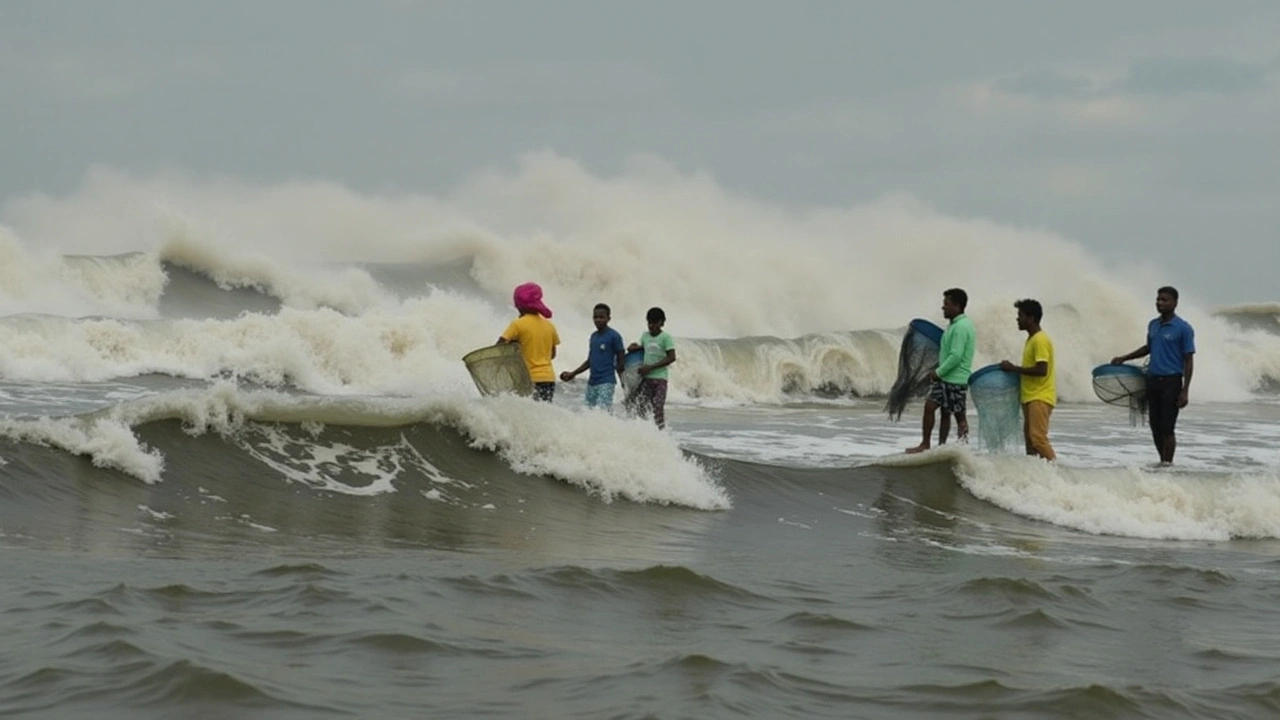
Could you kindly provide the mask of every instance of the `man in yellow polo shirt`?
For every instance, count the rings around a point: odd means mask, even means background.
[[[1016,365],[1007,360],[1001,362],[1001,369],[1020,374],[1020,400],[1023,410],[1026,453],[1052,461],[1057,458],[1048,436],[1051,412],[1056,404],[1055,362],[1052,342],[1040,326],[1043,310],[1040,303],[1033,299],[1024,299],[1016,302],[1018,328],[1027,332],[1028,337],[1024,345],[1021,365]]]

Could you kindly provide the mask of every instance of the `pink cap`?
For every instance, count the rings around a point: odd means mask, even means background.
[[[513,302],[516,308],[522,312],[527,311],[534,311],[546,318],[552,318],[552,311],[542,302],[543,290],[537,283],[528,282],[516,287],[513,294]]]

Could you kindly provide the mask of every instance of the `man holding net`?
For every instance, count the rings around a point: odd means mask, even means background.
[[[967,441],[969,430],[966,413],[967,382],[972,371],[972,364],[976,343],[976,332],[972,322],[964,313],[967,305],[967,293],[958,287],[945,290],[943,296],[942,311],[949,324],[940,341],[938,366],[931,375],[932,385],[924,409],[922,424],[922,444],[905,451],[917,454],[929,448],[937,410],[942,409],[942,417],[939,426],[939,445],[945,444],[949,433],[951,417],[956,418],[958,439],[962,442]]]
[[[1039,327],[1044,313],[1041,303],[1033,299],[1023,299],[1016,302],[1018,328],[1028,334],[1020,366],[1006,359],[1000,363],[1001,370],[1017,373],[1020,377],[1020,402],[1023,412],[1023,431],[1027,455],[1038,456],[1049,461],[1055,461],[1056,455],[1048,437],[1050,417],[1056,402],[1055,366],[1053,345],[1047,334]]]
[[[1159,453],[1161,466],[1172,464],[1176,448],[1175,428],[1180,409],[1188,405],[1189,389],[1194,368],[1194,331],[1191,325],[1176,314],[1179,294],[1175,288],[1167,286],[1157,289],[1156,306],[1159,315],[1148,323],[1146,344],[1127,354],[1115,357],[1111,362],[1117,364],[1150,355],[1147,371],[1146,396],[1148,415],[1154,443]]]

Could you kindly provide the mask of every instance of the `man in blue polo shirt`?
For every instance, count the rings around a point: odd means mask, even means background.
[[[615,390],[617,377],[624,372],[625,344],[620,334],[609,326],[612,311],[606,303],[597,303],[593,309],[593,321],[597,331],[589,337],[588,357],[576,370],[561,372],[560,379],[565,382],[572,381],[576,376],[589,369],[590,373],[585,395],[585,404],[591,408],[611,409]]]
[[[1112,359],[1113,364],[1150,355],[1147,371],[1147,397],[1149,420],[1154,442],[1160,456],[1161,465],[1172,464],[1176,448],[1175,427],[1180,409],[1188,404],[1188,395],[1193,373],[1195,348],[1193,327],[1175,313],[1179,295],[1175,288],[1166,285],[1157,290],[1156,307],[1160,315],[1149,322],[1147,333],[1147,343],[1132,352]]]

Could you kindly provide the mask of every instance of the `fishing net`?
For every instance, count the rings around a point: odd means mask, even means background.
[[[1020,380],[1019,374],[1001,370],[999,365],[988,365],[972,373],[969,380],[969,395],[972,399],[978,413],[978,435],[984,448],[994,451],[1003,450],[1012,443],[1016,444],[1021,437]]]
[[[638,368],[643,364],[644,354],[642,348],[626,353],[624,360],[624,370],[619,377],[623,392],[623,405],[629,410],[634,410],[634,405],[642,378],[639,373]]]
[[[1092,370],[1093,380],[1093,388],[1097,397],[1107,404],[1129,408],[1131,424],[1136,425],[1147,412],[1146,375],[1142,368],[1131,365],[1103,364]]]
[[[638,369],[643,363],[644,357],[644,351],[640,349],[628,352],[624,357],[624,370],[619,377],[625,394],[629,394],[635,390],[639,386],[641,379]]]
[[[901,343],[897,377],[889,392],[885,409],[893,421],[898,421],[909,402],[926,395],[931,384],[930,376],[939,363],[940,342],[944,330],[927,320],[914,319],[910,323]]]
[[[533,385],[518,343],[506,343],[477,349],[464,356],[463,360],[479,392],[485,396],[507,393],[528,396],[533,393]]]

